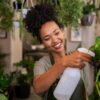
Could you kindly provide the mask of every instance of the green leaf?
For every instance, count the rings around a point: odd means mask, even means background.
[[[8,100],[6,96],[5,95],[0,93],[0,100]]]
[[[14,12],[13,11],[9,0],[0,0],[0,28],[8,31],[12,26],[12,22],[14,14]]]
[[[68,26],[75,26],[79,25],[78,20],[82,17],[83,13],[82,15],[83,6],[83,2],[80,0],[37,0],[37,3],[41,3],[41,2],[46,4],[47,3],[53,4],[58,13],[58,19],[63,25]]]
[[[96,38],[96,42],[99,42],[100,44],[100,36],[97,36]]]

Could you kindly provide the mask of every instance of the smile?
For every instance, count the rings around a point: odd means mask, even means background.
[[[59,49],[61,47],[61,43],[59,43],[53,46],[55,49]]]

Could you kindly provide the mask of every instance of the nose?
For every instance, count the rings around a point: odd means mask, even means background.
[[[55,43],[57,42],[57,37],[56,36],[52,36],[52,42]]]

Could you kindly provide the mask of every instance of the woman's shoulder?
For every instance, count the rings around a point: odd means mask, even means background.
[[[50,61],[50,59],[49,54],[47,54],[45,55],[38,60],[40,61]]]
[[[51,64],[49,54],[47,54],[42,57],[37,61],[36,62],[36,63],[47,64]]]
[[[37,70],[37,73],[40,69],[40,73],[42,71],[43,72],[47,71],[51,66],[50,58],[49,55],[46,55],[44,56],[37,61],[35,63],[35,68],[34,66],[35,73]]]

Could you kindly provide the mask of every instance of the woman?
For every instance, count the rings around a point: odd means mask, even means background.
[[[65,40],[64,36],[63,25],[60,23],[59,22],[57,18],[57,13],[54,8],[53,6],[46,4],[39,4],[41,5],[37,5],[29,10],[26,16],[25,20],[25,24],[28,31],[32,33],[32,35],[37,37],[39,41],[43,43],[50,53],[47,55],[43,57],[38,61],[36,62],[34,70],[34,80],[33,84],[35,92],[39,94],[44,93],[45,95],[45,100],[56,100],[53,95],[53,91],[59,78],[65,69],[65,68],[72,67],[80,68],[80,69],[84,68],[84,61],[87,62],[89,62],[91,58],[89,55],[76,51],[68,55],[67,55],[64,47],[65,45]],[[85,95],[85,91],[84,85],[82,80],[81,79],[82,84],[81,85],[83,89],[80,88],[80,89],[79,92],[74,92],[77,93],[78,93],[79,97],[76,97],[72,96],[70,100],[86,100],[86,98],[84,99],[82,99],[82,96]],[[81,89],[84,93],[80,94],[81,92],[80,93]],[[77,95],[76,93],[75,95]]]

